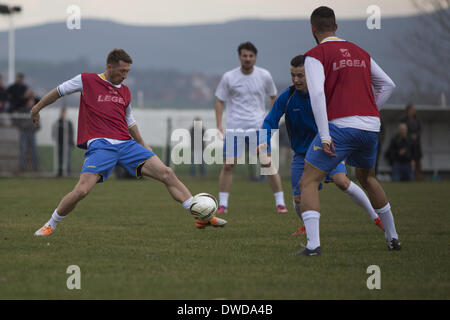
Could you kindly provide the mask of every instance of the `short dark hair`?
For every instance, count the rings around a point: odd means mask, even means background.
[[[304,65],[304,57],[303,55],[300,55],[293,57],[290,63],[292,67],[300,67]]]
[[[245,43],[241,43],[238,48],[238,54],[240,55],[242,50],[244,49],[250,51],[252,51],[256,56],[257,54],[257,48],[250,42],[243,42]]]
[[[120,61],[124,61],[126,63],[132,64],[132,60],[130,56],[122,49],[112,49],[114,50],[110,51],[107,57],[107,64],[117,65]]]
[[[325,6],[321,6],[321,7],[316,8],[311,15],[310,20],[311,24],[320,32],[333,31],[335,30],[336,22],[334,11],[330,8]]]

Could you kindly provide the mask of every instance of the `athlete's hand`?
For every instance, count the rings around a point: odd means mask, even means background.
[[[267,152],[268,148],[268,146],[265,142],[264,144],[262,144],[257,147],[257,156],[258,156],[260,160],[261,166],[262,167],[266,168],[271,166],[271,153],[269,153]]]
[[[37,129],[39,125],[40,117],[39,112],[36,106],[35,106],[31,109],[30,113],[30,117],[34,124]]]
[[[337,154],[333,153],[335,152],[335,149],[333,141],[331,141],[330,144],[323,142],[322,144],[322,148],[325,154],[326,154],[331,157],[337,157]]]

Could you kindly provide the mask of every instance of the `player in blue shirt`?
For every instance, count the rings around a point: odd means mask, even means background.
[[[305,164],[305,155],[318,130],[315,121],[308,92],[303,61],[303,56],[299,55],[292,59],[290,68],[293,85],[281,93],[275,102],[270,112],[265,118],[262,128],[267,130],[267,135],[272,136],[270,135],[272,129],[278,129],[278,125],[282,116],[285,115],[285,121],[292,149],[295,153],[292,161],[291,170],[291,182],[293,191],[294,205],[296,212],[301,219],[300,201],[301,195],[300,193],[299,182],[303,173]],[[368,213],[373,221],[384,231],[384,227],[363,190],[346,176],[346,168],[343,160],[334,170],[330,172],[326,178],[325,182],[333,182],[343,191],[357,204],[363,207]],[[303,226],[298,230],[291,235],[296,235],[305,233],[305,229]]]

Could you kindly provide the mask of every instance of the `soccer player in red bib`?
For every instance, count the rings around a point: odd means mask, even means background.
[[[307,151],[305,169],[300,184],[302,195],[302,215],[307,235],[307,247],[297,254],[304,256],[321,255],[319,231],[319,204],[318,187],[323,178],[342,161],[346,160],[347,164],[356,167],[356,175],[363,188],[367,191],[371,204],[380,218],[385,228],[385,235],[389,250],[400,250],[401,246],[399,240],[390,206],[383,189],[376,179],[374,169],[376,159],[380,121],[379,109],[390,96],[395,86],[393,82],[386,74],[364,50],[352,43],[336,37],[337,27],[333,10],[323,6],[314,10],[310,20],[313,35],[318,45],[305,54],[305,71],[314,117],[319,132]]]
[[[61,97],[74,92],[81,92],[78,120],[78,131],[77,144],[79,148],[87,149],[79,181],[73,190],[63,197],[47,223],[35,232],[35,236],[47,236],[53,233],[58,223],[69,213],[74,209],[78,202],[88,195],[96,183],[104,182],[117,164],[121,166],[137,178],[144,176],[158,180],[164,183],[173,199],[181,203],[185,209],[189,210],[193,197],[184,184],[177,178],[172,169],[164,165],[148,146],[144,143],[133,115],[130,103],[131,97],[128,87],[122,83],[127,77],[133,59],[122,49],[114,49],[108,54],[105,72],[101,74],[93,73],[83,73],[65,82],[45,95],[32,109],[30,115],[37,127],[40,117],[39,113],[41,109],[51,104]],[[208,221],[195,220],[197,228],[202,229],[208,226],[223,227],[227,222],[223,219],[214,217]]]

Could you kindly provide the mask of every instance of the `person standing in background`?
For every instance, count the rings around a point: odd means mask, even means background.
[[[419,119],[417,118],[415,105],[413,103],[409,103],[406,107],[406,114],[401,121],[407,125],[408,136],[411,142],[411,154],[413,162],[412,164],[415,178],[416,181],[422,181],[423,177],[421,161],[422,156],[421,139],[421,124]]]
[[[53,124],[52,129],[52,137],[56,143],[57,161],[57,176],[59,177],[66,176],[70,175],[71,161],[71,156],[72,150],[74,146],[74,132],[73,125],[71,121],[67,119],[67,112],[66,108],[62,108],[61,111],[60,118]]]

